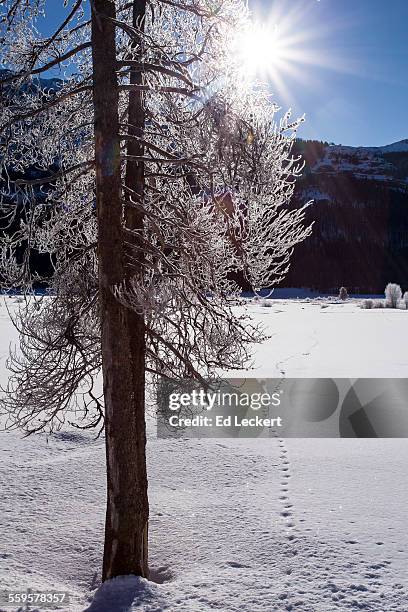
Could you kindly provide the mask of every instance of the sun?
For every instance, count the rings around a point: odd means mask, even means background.
[[[239,35],[236,42],[236,52],[240,63],[249,78],[253,78],[257,76],[267,78],[278,69],[285,56],[285,48],[284,41],[279,34],[279,30],[277,26],[272,27],[267,25],[255,24],[247,30]]]
[[[290,25],[284,20],[277,22],[273,17],[262,22],[258,20],[252,20],[246,29],[239,32],[233,42],[232,52],[237,63],[242,80],[251,86],[260,81],[268,83],[281,102],[288,101],[291,106],[291,93],[286,84],[294,78],[301,81],[304,77],[303,72],[298,66],[305,61],[305,49],[301,39],[293,35]]]
[[[243,86],[255,86],[260,82],[265,83],[281,105],[296,106],[300,93],[308,89],[325,93],[322,76],[323,70],[346,74],[360,75],[359,62],[351,62],[345,54],[334,49],[332,41],[353,24],[333,22],[322,17],[322,3],[303,0],[291,0],[291,3],[276,3],[268,14],[264,12],[252,12],[248,21],[244,21],[228,45],[229,53],[232,58],[232,64],[237,67]]]

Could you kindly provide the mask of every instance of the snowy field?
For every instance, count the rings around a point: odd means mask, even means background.
[[[262,322],[271,337],[270,341],[255,349],[255,365],[254,376],[270,377],[281,376],[289,377],[376,378],[408,378],[408,355],[405,343],[402,339],[408,326],[408,311],[403,310],[383,309],[364,310],[360,308],[363,299],[355,299],[340,303],[335,300],[314,299],[306,300],[275,300],[269,300],[270,307],[251,306],[250,310],[256,320]]]
[[[266,611],[332,612],[344,610],[365,610],[373,612],[408,612],[406,511],[408,498],[408,444],[406,440],[298,440],[258,439],[187,441],[154,439],[154,422],[149,422],[148,452],[151,506],[150,536],[152,581],[130,577],[113,580],[99,587],[105,503],[103,442],[73,431],[23,440],[16,432],[0,434],[1,477],[0,504],[0,589],[67,590],[73,601],[63,612],[202,611],[212,610],[250,612]],[[255,376],[408,377],[408,359],[404,338],[408,312],[383,310],[362,311],[354,301],[341,304],[319,301],[273,300],[272,307],[251,306],[252,313],[267,326],[271,339],[255,351]],[[0,309],[1,356],[0,379],[5,382],[4,357],[14,334],[3,305]]]

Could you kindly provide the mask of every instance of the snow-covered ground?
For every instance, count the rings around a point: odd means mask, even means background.
[[[408,442],[396,439],[302,439],[156,440],[153,421],[149,421],[148,453],[151,508],[150,537],[152,581],[130,577],[113,580],[99,587],[105,504],[103,440],[93,441],[91,435],[71,432],[25,439],[15,432],[0,434],[1,475],[0,480],[0,589],[68,590],[73,602],[63,612],[183,611],[188,612],[213,610],[249,612],[266,611],[332,612],[346,610],[366,610],[374,612],[408,612],[406,511],[408,496]],[[251,311],[267,325],[272,338],[255,352],[256,375],[269,376],[407,376],[407,357],[399,343],[408,320],[408,311],[361,311],[355,303],[274,301],[271,307],[252,306]],[[1,363],[0,380],[5,381],[4,356],[13,333],[3,306],[0,310]]]
[[[405,343],[402,339],[408,324],[408,310],[381,309],[365,310],[360,308],[363,299],[354,299],[341,303],[331,299],[281,300],[268,300],[269,307],[251,305],[250,310],[256,320],[263,323],[271,338],[267,343],[255,348],[255,363],[254,376],[267,377],[283,376],[287,377],[380,378],[408,378],[408,354]]]

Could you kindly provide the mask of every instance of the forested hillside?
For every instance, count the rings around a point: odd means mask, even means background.
[[[313,199],[315,204],[308,210],[308,219],[315,220],[313,233],[306,241],[297,247],[290,271],[284,282],[284,286],[302,286],[315,288],[322,291],[336,290],[343,284],[352,291],[366,293],[381,293],[387,281],[394,281],[408,287],[408,139],[380,148],[356,148],[313,141],[299,141],[296,146],[305,158],[306,165],[303,177],[298,183],[295,200],[302,201]]]

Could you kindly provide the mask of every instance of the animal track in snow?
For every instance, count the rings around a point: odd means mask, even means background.
[[[280,489],[281,494],[280,494],[279,498],[282,508],[279,513],[281,518],[285,521],[285,529],[287,530],[286,539],[290,542],[294,542],[295,538],[291,533],[295,527],[295,522],[293,516],[293,503],[291,502],[289,490],[289,483],[291,476],[291,466],[284,440],[280,437],[278,440],[280,465],[279,469],[281,474]],[[296,554],[291,548],[290,553]]]

